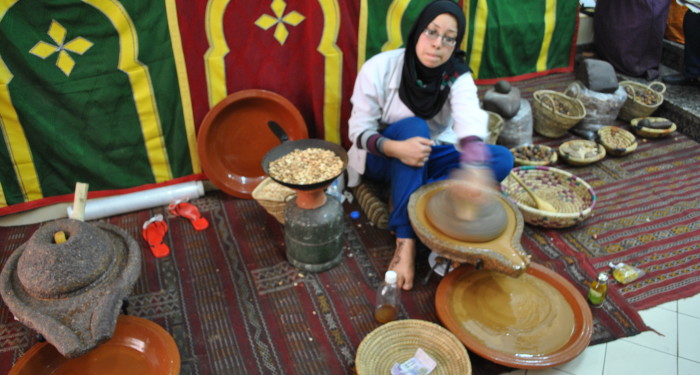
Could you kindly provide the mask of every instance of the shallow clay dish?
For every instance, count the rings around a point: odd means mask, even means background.
[[[458,337],[469,350],[486,359],[505,366],[527,369],[542,369],[559,365],[574,359],[589,345],[593,331],[592,313],[581,292],[560,275],[539,264],[531,263],[526,273],[519,278],[514,279],[491,271],[478,270],[468,265],[463,265],[448,274],[439,284],[435,299],[437,313],[443,325]],[[473,282],[474,278],[484,277],[488,272],[515,288],[500,290],[501,284],[494,282],[481,283]],[[489,331],[490,327],[498,326],[515,327],[507,332]],[[509,348],[519,346],[536,348],[529,352],[515,352]],[[538,284],[543,284],[544,288],[528,289],[526,284],[533,280]],[[481,311],[470,321],[462,311]],[[469,299],[471,292],[481,297]],[[554,325],[559,314],[563,317]],[[482,339],[491,335],[494,340]],[[548,330],[551,323],[556,329]],[[559,309],[549,308],[558,304]]]
[[[290,140],[308,139],[308,131],[304,120],[297,108],[285,98],[273,92],[255,89],[253,90],[243,90],[229,95],[207,113],[198,132],[198,150],[204,172],[214,185],[226,193],[240,198],[251,199],[253,190],[267,177],[262,168],[261,162],[265,154],[275,147],[280,145],[280,141],[268,127],[268,121],[274,121],[284,129]]]
[[[121,315],[118,320],[114,334],[111,339],[84,355],[73,359],[66,359],[50,344],[46,342],[36,344],[20,358],[11,370],[9,375],[91,375],[95,374],[106,375],[141,375],[176,375],[180,373],[180,355],[173,338],[159,325],[146,319],[131,316]]]

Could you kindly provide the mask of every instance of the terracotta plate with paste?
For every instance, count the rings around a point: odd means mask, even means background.
[[[139,374],[158,375],[176,375],[180,373],[180,356],[176,344],[167,331],[157,324],[149,320],[131,316],[121,315],[118,319],[113,337],[84,355],[76,358],[68,359],[62,356],[51,344],[44,342],[35,345],[21,357],[10,371],[9,375],[81,375],[85,374],[118,375],[128,374],[133,375]]]
[[[214,185],[229,195],[246,199],[252,198],[252,192],[267,176],[262,168],[261,162],[265,154],[275,147],[280,145],[280,141],[268,127],[268,121],[274,121],[284,129],[290,140],[308,139],[308,132],[304,119],[296,107],[284,97],[271,91],[253,89],[239,91],[226,97],[207,113],[198,132],[198,151],[204,173]]]
[[[565,279],[553,271],[539,264],[531,263],[524,275],[514,278],[495,271],[477,270],[469,265],[463,265],[448,274],[439,284],[436,295],[436,311],[442,323],[462,341],[468,349],[486,359],[505,366],[527,369],[540,369],[556,366],[569,361],[576,357],[589,345],[593,331],[593,323],[591,311],[581,292]]]

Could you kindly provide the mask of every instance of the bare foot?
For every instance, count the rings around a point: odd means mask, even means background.
[[[390,270],[394,270],[397,274],[397,285],[404,290],[411,290],[413,286],[415,261],[416,246],[415,239],[405,238],[397,238],[395,252],[388,268]]]

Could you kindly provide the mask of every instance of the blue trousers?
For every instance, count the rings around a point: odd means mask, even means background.
[[[411,225],[407,209],[408,204],[411,194],[423,185],[448,178],[452,170],[460,167],[460,152],[452,145],[438,145],[433,147],[428,161],[423,167],[415,167],[406,165],[398,159],[368,154],[364,176],[368,179],[390,185],[392,210],[390,214],[388,226],[390,231],[394,232],[397,238],[417,238]],[[428,123],[419,117],[411,117],[395,123],[386,128],[382,133],[384,137],[394,140],[404,140],[418,136],[426,138],[430,138]],[[514,158],[511,152],[505,147],[496,145],[487,145],[491,157],[488,165],[492,170],[497,181],[501,181],[507,177],[513,167]]]

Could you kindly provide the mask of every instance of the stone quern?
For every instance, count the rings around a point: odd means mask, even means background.
[[[80,356],[112,337],[123,300],[129,296],[140,273],[141,261],[141,250],[135,239],[122,229],[111,224],[98,222],[93,224],[71,219],[60,219],[41,226],[26,243],[17,248],[9,258],[0,275],[0,294],[17,320],[39,333],[63,355],[68,358]],[[62,230],[66,236],[66,242],[56,243],[54,234]]]

